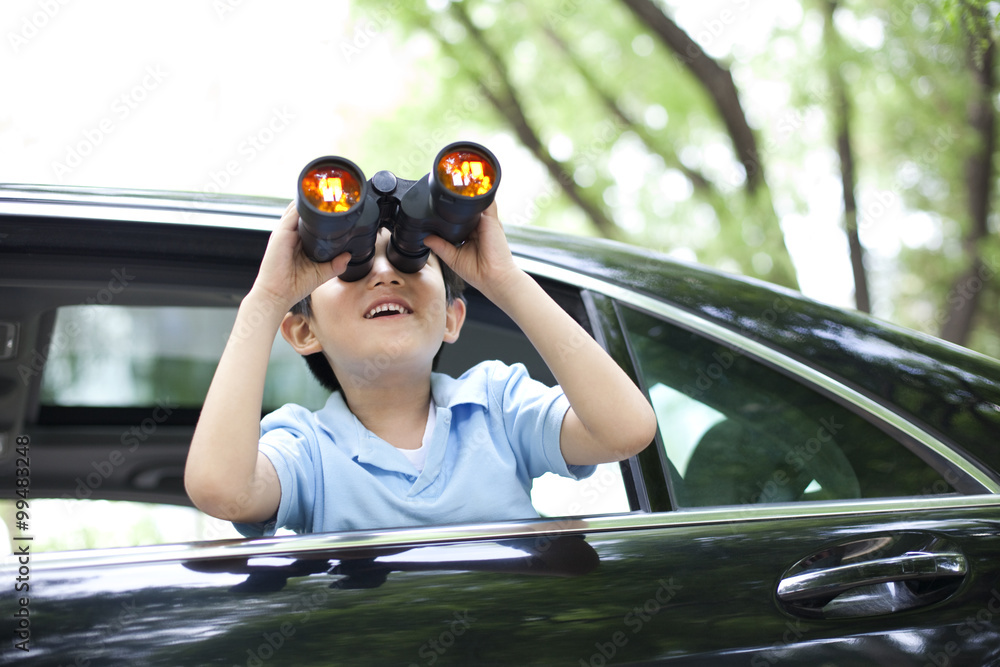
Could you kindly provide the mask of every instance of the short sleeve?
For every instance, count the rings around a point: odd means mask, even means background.
[[[491,402],[499,405],[503,421],[504,430],[510,443],[529,478],[534,479],[548,472],[573,479],[582,479],[590,476],[597,466],[568,465],[563,457],[560,445],[560,435],[563,421],[570,405],[560,386],[549,387],[531,378],[523,364],[518,363],[510,366],[498,366],[491,377],[490,386]]]
[[[316,499],[315,452],[316,442],[315,433],[301,425],[310,423],[299,412],[309,413],[302,406],[287,405],[265,417],[261,424],[262,433],[259,443],[259,451],[268,458],[274,467],[280,484],[281,494],[277,515],[268,521],[249,524],[243,523],[234,523],[234,527],[244,536],[251,537],[273,535],[277,527],[281,526],[296,532],[311,532]]]

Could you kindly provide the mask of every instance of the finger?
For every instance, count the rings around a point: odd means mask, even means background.
[[[487,218],[493,220],[502,228],[502,223],[499,218],[498,209],[495,199],[482,213],[482,217]]]
[[[352,256],[349,252],[344,252],[328,262],[322,265],[322,269],[324,276],[327,280],[331,278],[339,276],[344,273]]]
[[[443,262],[451,266],[457,257],[459,250],[449,242],[435,235],[428,235],[424,240],[424,244]]]
[[[299,217],[296,206],[294,201],[291,201],[287,206],[281,217],[278,225],[278,229],[293,231],[297,230]]]
[[[308,289],[310,293],[320,286],[340,276],[345,270],[351,258],[350,253],[346,252],[329,261],[319,263],[308,261],[311,268],[307,269],[313,272],[309,277],[305,279],[307,284],[312,283]]]

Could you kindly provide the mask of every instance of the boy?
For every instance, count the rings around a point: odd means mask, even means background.
[[[537,517],[529,498],[531,479],[549,471],[578,479],[589,475],[597,463],[621,460],[641,451],[653,438],[657,420],[646,398],[604,351],[513,261],[494,203],[482,214],[478,227],[460,248],[432,235],[424,242],[433,251],[426,265],[414,274],[399,273],[384,256],[389,232],[380,229],[375,263],[368,276],[353,283],[336,279],[351,257],[346,253],[326,263],[314,263],[303,254],[297,232],[298,214],[292,202],[271,235],[257,279],[240,306],[234,328],[218,366],[193,437],[185,471],[185,487],[196,506],[212,516],[232,521],[245,536],[270,534],[283,525],[299,533]],[[529,338],[560,385],[551,390],[527,377],[522,366],[484,361],[456,380],[432,372],[433,361],[442,344],[457,340],[466,314],[462,298],[448,298],[440,261],[507,313]],[[278,330],[300,355],[322,354],[342,387],[316,413],[288,405],[259,421],[267,362],[274,335]],[[564,354],[565,341],[581,342],[571,355]],[[309,308],[289,310],[309,295]],[[370,373],[374,359],[382,370]]]

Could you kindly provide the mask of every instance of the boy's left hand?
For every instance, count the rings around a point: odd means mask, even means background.
[[[489,298],[502,294],[506,285],[521,273],[513,260],[502,225],[497,213],[497,205],[494,201],[481,215],[478,225],[461,246],[457,247],[437,236],[431,235],[425,238],[425,243],[438,258],[444,262],[464,280]]]

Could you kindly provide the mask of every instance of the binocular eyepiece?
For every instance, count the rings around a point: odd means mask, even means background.
[[[296,203],[299,216],[298,232],[307,256],[315,262],[326,262],[345,252],[350,252],[351,260],[340,278],[346,281],[360,280],[369,273],[374,262],[376,238],[380,227],[387,227],[392,233],[386,256],[396,270],[413,274],[424,266],[430,251],[423,243],[425,237],[432,233],[456,245],[464,241],[478,224],[481,213],[493,202],[501,174],[499,163],[488,149],[473,142],[456,142],[439,151],[429,174],[416,181],[400,179],[389,171],[379,171],[368,181],[358,166],[349,160],[334,156],[321,157],[308,163],[299,176]]]

